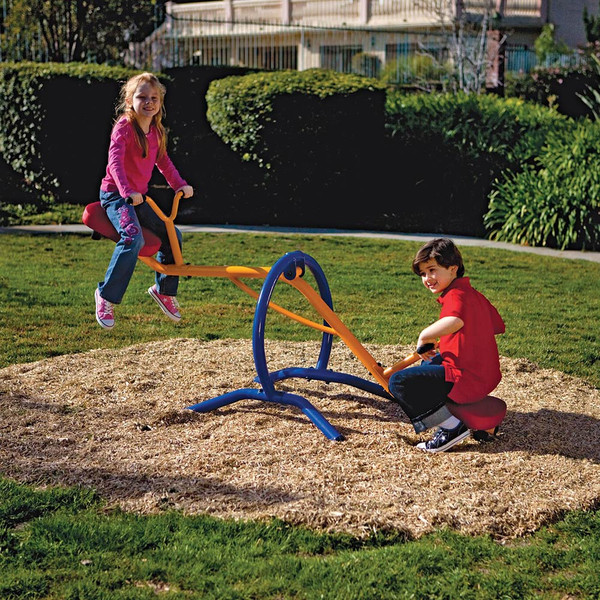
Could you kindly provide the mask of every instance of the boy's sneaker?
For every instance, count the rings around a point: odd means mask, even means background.
[[[438,429],[431,440],[417,444],[417,448],[430,452],[442,452],[447,450],[459,443],[469,436],[471,432],[462,421],[458,426],[452,429],[447,429],[440,427]]]
[[[100,326],[106,329],[111,329],[114,325],[114,304],[101,297],[98,288],[95,289],[95,311],[96,319]]]
[[[499,430],[499,426],[496,426],[495,428],[487,430],[472,430],[472,437],[477,441],[481,443],[486,443],[494,441],[497,439],[497,435]]]
[[[149,288],[148,292],[153,299],[155,300],[163,312],[172,320],[177,322],[182,318],[178,310],[179,305],[175,296],[171,296],[158,293],[155,285]]]

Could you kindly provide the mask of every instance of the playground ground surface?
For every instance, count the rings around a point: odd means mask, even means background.
[[[359,536],[386,530],[404,531],[412,539],[444,526],[468,534],[488,534],[504,542],[528,533],[574,509],[596,506],[600,494],[600,390],[560,372],[541,368],[526,359],[502,358],[503,379],[495,394],[506,400],[509,409],[497,440],[485,445],[470,439],[448,452],[430,455],[414,447],[425,436],[416,434],[396,404],[348,386],[296,379],[278,383],[277,388],[306,396],[347,439],[337,442],[328,440],[296,407],[246,400],[202,415],[185,407],[238,388],[255,387],[251,340],[205,340],[176,338],[113,350],[101,349],[0,369],[0,463],[6,476],[38,485],[54,484],[92,486],[113,506],[146,514],[172,509],[236,519],[262,519],[274,517],[324,531],[344,531]],[[270,369],[315,365],[319,342],[266,342],[266,352]],[[336,341],[329,365],[332,369],[368,378],[368,373],[342,342]],[[411,352],[408,347],[367,345],[369,352],[385,365]],[[169,357],[169,368],[156,370]]]
[[[205,513],[224,518],[259,519],[273,517],[327,531],[344,531],[360,536],[383,530],[403,531],[411,538],[445,527],[469,534],[488,534],[502,541],[524,535],[574,509],[596,506],[600,495],[600,440],[597,435],[600,412],[600,390],[561,372],[541,368],[526,359],[502,358],[503,379],[495,394],[507,401],[508,412],[497,440],[485,445],[470,439],[446,454],[429,455],[414,446],[425,437],[416,434],[396,404],[344,385],[294,379],[277,384],[277,388],[306,396],[346,438],[343,442],[330,442],[299,410],[289,406],[245,400],[208,414],[196,414],[185,407],[238,388],[255,387],[251,340],[202,340],[177,338],[114,350],[103,349],[0,369],[0,460],[6,476],[38,485],[52,484],[92,486],[112,505],[148,514],[176,508],[190,514]],[[393,233],[258,227],[182,225],[182,232],[267,233],[366,236],[416,241],[429,239],[436,234],[410,235]],[[318,354],[317,342],[266,342],[270,369],[314,365]],[[532,248],[451,235],[461,245],[477,245],[600,262],[600,253]],[[369,378],[355,357],[340,341],[335,342],[329,368]],[[410,347],[366,345],[369,352],[386,366],[413,351]],[[0,232],[63,233],[90,231],[82,225],[3,227]],[[171,366],[163,371],[156,371],[167,355]]]

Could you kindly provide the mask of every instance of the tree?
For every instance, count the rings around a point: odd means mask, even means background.
[[[592,44],[600,41],[600,14],[597,16],[591,15],[588,11],[586,6],[584,6],[583,13],[583,19],[587,42]],[[600,2],[599,4],[599,13],[600,11]]]
[[[462,0],[421,0],[417,5],[434,14],[448,52],[448,60],[445,66],[450,68],[451,74],[449,84],[454,91],[458,90],[469,93],[479,93],[485,88],[486,78],[491,67],[498,58],[498,54],[503,46],[506,38],[504,34],[494,30],[494,23],[497,17],[495,10],[496,2],[488,0],[479,3],[477,12],[466,12]],[[493,39],[493,49],[489,41]],[[492,36],[493,31],[496,35]]]
[[[129,42],[143,39],[158,24],[157,20],[165,0],[13,0],[4,23],[3,46],[3,55],[17,58],[27,58],[57,62],[88,61],[114,63],[119,61],[120,54]]]
[[[535,53],[539,64],[543,64],[557,55],[562,55],[571,54],[572,52],[565,42],[555,39],[555,24],[548,23],[543,26],[540,34],[534,43]]]

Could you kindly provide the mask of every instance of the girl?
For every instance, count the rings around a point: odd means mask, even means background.
[[[101,183],[100,201],[114,227],[120,235],[104,278],[95,291],[96,318],[101,327],[109,329],[114,326],[114,305],[121,302],[134,270],[139,252],[144,245],[141,226],[145,226],[161,238],[162,244],[156,258],[162,264],[174,263],[165,225],[144,201],[155,164],[173,190],[182,192],[185,199],[193,196],[193,190],[179,174],[166,152],[166,133],[163,125],[165,88],[154,74],[142,73],[129,79],[122,87],[117,119],[111,134],[106,174]],[[181,318],[176,297],[179,277],[156,273],[156,283],[147,290],[150,295],[169,318],[177,322]],[[181,245],[181,233],[177,229],[177,236]]]

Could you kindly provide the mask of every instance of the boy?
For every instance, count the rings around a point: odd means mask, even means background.
[[[397,371],[390,379],[388,388],[410,419],[417,433],[439,426],[432,439],[418,444],[418,448],[430,452],[446,451],[469,436],[471,430],[450,412],[448,403],[471,404],[483,399],[497,386],[501,377],[498,351],[494,335],[505,332],[505,325],[497,310],[483,295],[471,287],[469,278],[464,277],[464,267],[461,253],[450,239],[437,238],[425,244],[417,253],[412,264],[413,271],[420,276],[426,288],[438,296],[437,300],[442,306],[439,320],[425,328],[419,335],[417,350],[425,362],[419,366]],[[427,350],[422,347],[433,348],[439,337],[439,354],[435,349]]]

